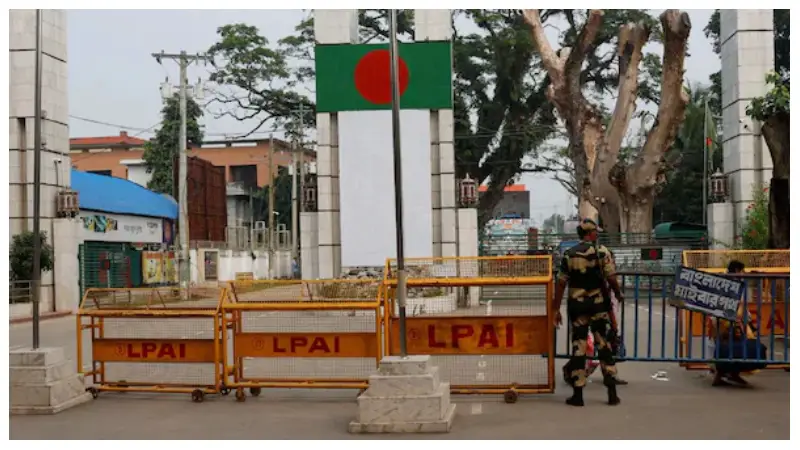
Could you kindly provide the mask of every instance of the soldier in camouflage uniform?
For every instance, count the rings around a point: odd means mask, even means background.
[[[584,219],[578,227],[578,232],[581,242],[566,251],[561,261],[553,306],[557,327],[562,321],[560,310],[563,293],[569,283],[567,312],[572,326],[572,355],[567,365],[574,392],[565,403],[575,406],[584,406],[583,389],[586,383],[587,342],[588,334],[591,330],[598,353],[605,386],[608,390],[608,404],[615,405],[620,403],[615,383],[616,367],[613,353],[607,338],[611,326],[609,298],[603,295],[606,281],[621,304],[623,297],[616,279],[615,266],[609,249],[597,243],[599,228],[592,219]]]

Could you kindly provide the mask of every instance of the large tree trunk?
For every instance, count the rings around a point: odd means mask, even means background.
[[[770,219],[768,246],[773,249],[790,249],[790,210],[789,187],[790,157],[790,118],[789,114],[778,114],[766,120],[762,126],[762,132],[772,157],[773,167],[773,175],[770,185],[769,211]]]
[[[651,233],[653,228],[653,203],[651,198],[637,198],[623,197],[622,202],[622,226],[624,230],[629,233]]]
[[[617,163],[607,173],[619,193],[621,208],[622,231],[633,233],[650,233],[652,229],[652,209],[657,186],[665,182],[665,155],[673,143],[679,127],[683,120],[686,105],[690,99],[683,86],[684,63],[686,52],[686,45],[692,26],[688,14],[676,10],[665,10],[660,17],[664,34],[664,50],[660,102],[656,118],[643,147],[632,164],[627,167]],[[620,94],[615,112],[615,120],[619,115],[628,120],[633,108],[632,104],[623,103],[623,95],[627,96],[626,102],[634,102],[637,95],[637,72],[627,66],[626,76],[620,84]],[[637,64],[641,54],[641,45],[646,41],[643,30],[631,29],[627,34],[627,40],[633,42],[620,49],[621,66]],[[606,161],[603,169],[611,162]],[[621,33],[620,41],[625,36]]]
[[[691,27],[688,15],[675,10],[667,10],[660,16],[665,36],[661,100],[656,121],[648,135],[647,142],[632,165],[627,167],[619,165],[619,153],[633,115],[638,94],[638,76],[643,46],[648,42],[650,30],[641,24],[627,24],[620,27],[618,47],[620,77],[617,101],[611,123],[606,131],[602,123],[602,115],[583,97],[580,74],[587,52],[594,51],[593,45],[603,20],[603,11],[592,10],[578,36],[574,48],[564,49],[558,55],[554,52],[544,32],[538,10],[524,10],[524,17],[531,27],[534,41],[551,81],[547,94],[565,123],[570,142],[570,154],[581,189],[581,215],[591,212],[585,202],[590,202],[598,212],[608,231],[652,231],[652,217],[644,218],[642,214],[651,213],[655,187],[664,181],[664,155],[671,145],[681,121],[688,98],[682,87],[686,45]]]

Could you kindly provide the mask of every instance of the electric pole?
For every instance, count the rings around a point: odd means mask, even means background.
[[[178,186],[180,255],[179,260],[179,281],[181,300],[189,300],[190,269],[189,250],[188,197],[187,187],[188,163],[187,140],[187,116],[188,88],[187,69],[189,65],[195,62],[209,60],[206,56],[200,54],[190,55],[183,51],[178,54],[168,54],[163,51],[152,55],[160,65],[164,59],[170,59],[176,61],[179,66],[179,99],[180,111],[179,154],[179,175]]]
[[[302,192],[304,183],[305,171],[305,161],[303,144],[304,116],[304,108],[302,103],[297,111],[298,117],[297,123],[299,127],[297,136],[293,139],[292,148],[292,218],[291,223],[292,229],[291,233],[292,245],[292,259],[300,266],[299,256],[299,239],[298,227],[301,196],[298,191],[298,171],[299,173],[299,191]]]
[[[275,200],[275,181],[273,160],[274,150],[274,140],[271,134],[270,136],[268,155],[269,178],[270,180],[269,189],[268,212],[268,244],[269,270],[270,278],[274,278],[274,253],[276,248],[275,241],[276,235],[274,225],[274,216],[275,210],[274,206]]]
[[[298,206],[297,183],[297,171],[298,167],[297,160],[298,151],[296,138],[292,143],[292,163],[291,202],[292,202],[291,207],[291,233],[292,249],[291,254],[293,263],[296,263],[297,259],[298,227]]]

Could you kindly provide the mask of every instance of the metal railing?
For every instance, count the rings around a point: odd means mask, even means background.
[[[670,305],[675,274],[667,272],[618,272],[625,300],[614,310],[625,352],[617,358],[622,361],[677,362],[690,369],[706,368],[715,362],[759,362],[775,367],[786,367],[789,363],[789,274],[740,274],[735,277],[747,281],[747,288],[742,299],[743,311],[747,311],[742,320],[751,327],[751,335],[765,347],[735,357],[731,354],[721,353],[710,350],[721,337],[709,332],[711,321],[707,315],[676,308]],[[557,332],[557,358],[568,358],[570,354],[570,339],[571,327],[565,314],[565,326]]]
[[[9,284],[9,304],[28,303],[33,301],[33,282],[29,280],[20,280],[18,281],[11,281]]]

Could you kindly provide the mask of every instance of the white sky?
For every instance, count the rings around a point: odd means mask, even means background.
[[[149,133],[140,131],[158,124],[161,105],[159,86],[167,76],[174,84],[177,80],[177,66],[170,61],[161,66],[150,56],[154,52],[204,51],[215,42],[217,27],[232,23],[243,22],[257,26],[271,43],[294,32],[294,26],[307,14],[301,10],[217,10],[69,10],[68,15],[69,104],[71,117],[70,132],[71,137],[115,135],[121,128],[75,119],[79,117],[121,125],[132,134],[149,137]],[[708,76],[719,69],[720,63],[703,31],[712,10],[689,10],[693,26],[689,44],[690,57],[686,60],[686,79],[692,83],[708,83]],[[559,184],[546,175],[523,174],[521,181],[531,190],[531,214],[538,222],[555,212],[564,214],[571,210],[573,202]],[[234,135],[249,131],[249,127],[232,119],[214,119],[208,116],[204,120],[208,138],[220,138],[225,134]],[[195,80],[206,72],[202,67],[189,70],[191,81]],[[658,45],[646,50],[658,51]],[[555,39],[551,35],[551,42],[557,46]],[[662,10],[652,10],[655,16]]]

